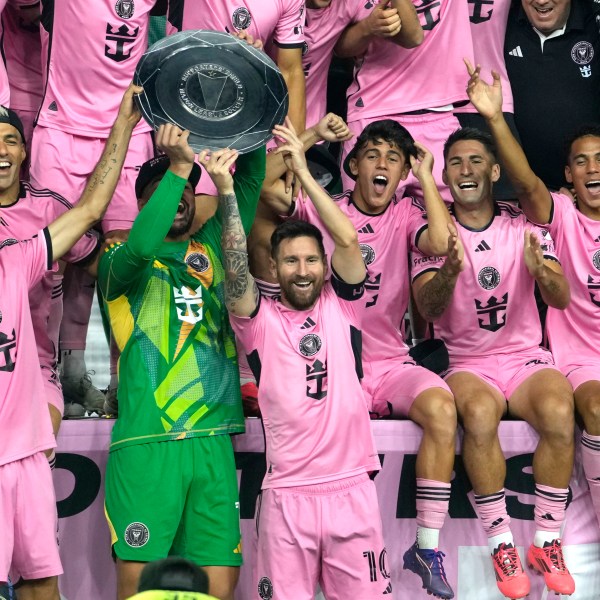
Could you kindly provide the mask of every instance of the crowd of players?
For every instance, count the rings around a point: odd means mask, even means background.
[[[584,422],[580,455],[600,521],[600,197],[599,16],[592,0],[390,0],[168,1],[0,0],[7,75],[0,70],[0,505],[4,536],[0,543],[0,582],[20,580],[19,599],[57,600],[60,562],[55,542],[56,514],[50,466],[63,411],[78,405],[116,415],[106,476],[106,510],[117,562],[118,600],[134,595],[143,565],[175,553],[207,568],[212,596],[232,600],[242,558],[236,476],[230,436],[243,431],[240,379],[247,397],[257,394],[267,442],[267,468],[257,520],[259,541],[255,591],[258,598],[312,599],[317,582],[327,598],[375,598],[391,591],[376,493],[369,475],[380,468],[368,418],[410,418],[424,430],[417,461],[417,539],[403,556],[403,567],[420,576],[427,592],[446,600],[455,596],[444,572],[440,534],[448,509],[457,423],[464,429],[462,452],[502,595],[523,598],[530,588],[511,533],[504,494],[505,465],[496,429],[506,414],[525,420],[540,434],[534,460],[536,533],[526,557],[554,592],[571,595],[576,587],[564,561],[560,539],[573,467],[575,414]],[[166,14],[166,34],[198,28],[226,31],[264,48],[280,67],[290,93],[289,119],[275,130],[278,147],[239,156],[232,150],[194,155],[182,130],[163,125],[154,137],[136,110],[130,80],[147,44],[150,14]],[[96,276],[111,339],[111,384],[106,396],[92,385],[83,356]],[[342,143],[343,193],[332,200],[311,175],[304,153],[322,143]],[[450,361],[442,376],[414,363],[402,324],[411,303],[432,328],[414,316],[410,347],[433,334],[445,342]],[[333,55],[354,58],[354,76],[347,93],[347,122],[327,112],[327,75]],[[533,288],[548,307],[544,337]],[[377,560],[388,578],[371,578],[369,565]],[[60,338],[61,377],[56,372]],[[87,232],[97,222],[100,235]]]

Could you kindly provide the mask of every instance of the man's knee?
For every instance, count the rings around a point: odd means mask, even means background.
[[[431,388],[418,395],[409,413],[409,417],[418,424],[428,433],[437,436],[442,436],[454,438],[457,427],[457,414],[453,396],[448,392],[441,388]]]

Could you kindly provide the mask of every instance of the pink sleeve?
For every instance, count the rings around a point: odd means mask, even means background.
[[[413,282],[421,275],[429,271],[438,271],[444,263],[445,259],[438,257],[430,257],[425,255],[417,248],[413,245],[411,253],[411,281]]]
[[[267,298],[261,297],[260,302],[252,316],[248,317],[237,316],[230,313],[230,323],[235,334],[247,354],[257,349],[262,349],[264,345],[264,326],[266,314],[270,307],[269,304],[271,300]]]
[[[282,47],[297,48],[302,46],[304,42],[305,9],[305,4],[304,0],[283,0],[284,8],[284,12],[281,16],[276,26],[273,38],[278,47]]]
[[[25,271],[29,289],[35,286],[46,272],[52,268],[51,243],[48,230],[45,228],[41,230],[32,238],[19,243],[23,256],[23,266]]]

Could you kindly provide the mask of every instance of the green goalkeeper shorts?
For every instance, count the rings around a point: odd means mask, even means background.
[[[238,488],[234,456],[230,436],[219,435],[128,446],[110,453],[106,471],[106,490],[105,511],[111,533],[114,552],[120,560],[147,562],[173,555],[184,557],[200,565],[211,566],[240,566],[242,562]]]

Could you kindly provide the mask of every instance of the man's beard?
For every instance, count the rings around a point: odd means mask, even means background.
[[[314,281],[312,292],[309,296],[300,295],[293,286],[293,282],[290,282],[282,286],[282,290],[288,303],[296,310],[302,311],[308,309],[313,306],[319,296],[323,286],[323,280],[319,281]]]

